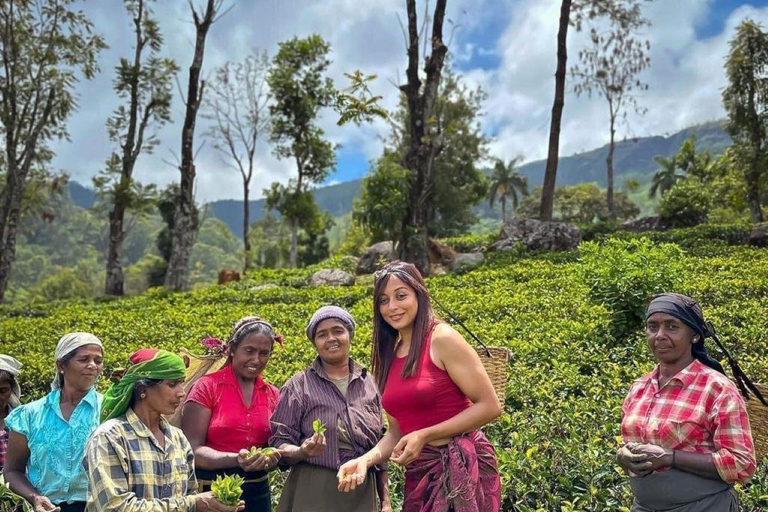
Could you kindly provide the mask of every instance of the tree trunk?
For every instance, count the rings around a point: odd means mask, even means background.
[[[124,236],[123,224],[125,211],[125,206],[123,201],[117,199],[118,195],[116,193],[115,204],[113,208],[109,213],[109,223],[110,231],[106,270],[105,291],[105,295],[120,296],[124,295],[124,276],[121,262]]]
[[[249,258],[251,249],[251,245],[249,239],[249,223],[250,219],[249,190],[249,182],[244,180],[243,184],[244,190],[243,215],[243,229],[244,251],[244,265],[243,269],[244,273],[250,269],[250,260]]]
[[[757,146],[753,146],[753,155],[747,180],[747,192],[751,218],[752,222],[756,223],[763,222],[764,218],[762,212],[760,197],[761,196],[759,188],[760,176],[760,157],[762,150],[758,142]]]
[[[502,212],[503,222],[506,223],[506,211],[505,207],[506,203],[506,199],[504,195],[503,194],[501,198],[501,202]]]
[[[613,161],[615,146],[615,115],[611,109],[610,130],[610,138],[608,154],[606,159],[607,167],[607,196],[608,216],[610,220],[616,220],[616,215],[614,197],[614,174]]]
[[[181,164],[179,168],[181,176],[179,194],[174,212],[174,224],[172,232],[172,250],[164,285],[175,291],[187,291],[189,287],[189,260],[197,233],[196,208],[194,202],[194,183],[196,172],[194,161],[194,135],[197,112],[201,103],[205,84],[200,78],[204,55],[207,33],[216,15],[215,0],[208,0],[205,14],[202,20],[192,6],[192,11],[196,29],[196,38],[193,62],[190,66],[185,119],[182,131],[181,154]]]
[[[292,268],[296,268],[298,263],[298,235],[299,223],[298,219],[293,219],[291,223],[291,241],[289,259],[289,266]]]
[[[15,260],[16,238],[22,203],[23,191],[23,180],[15,169],[8,169],[8,175],[5,188],[2,209],[0,213],[0,303],[4,300],[11,275],[12,265]]]
[[[410,145],[404,160],[405,167],[411,172],[409,203],[404,219],[399,250],[400,259],[413,263],[425,277],[429,274],[428,239],[428,213],[430,208],[432,164],[441,147],[441,142],[426,134],[426,128],[433,111],[443,67],[448,50],[443,41],[443,26],[447,0],[438,0],[435,7],[431,39],[432,51],[425,64],[426,80],[422,91],[418,70],[419,62],[419,38],[415,0],[407,0],[409,45],[408,52],[407,84],[400,87],[406,96],[410,120]]]
[[[567,63],[567,36],[570,20],[570,15],[572,0],[562,0],[558,36],[557,65],[555,77],[555,98],[553,102],[547,162],[545,171],[540,208],[540,221],[552,221],[554,202],[554,195],[559,155],[559,140],[561,128],[561,122],[565,100],[565,87]]]

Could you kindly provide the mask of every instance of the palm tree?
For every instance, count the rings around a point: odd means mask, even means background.
[[[488,194],[489,205],[493,207],[495,201],[498,196],[501,204],[503,220],[506,221],[506,202],[509,197],[512,200],[513,208],[517,208],[520,197],[528,195],[528,186],[526,177],[517,172],[516,168],[522,157],[516,157],[506,164],[500,159],[496,159],[491,178],[491,182]]]
[[[652,179],[649,195],[651,199],[655,198],[657,194],[663,195],[675,185],[678,180],[685,178],[685,173],[678,168],[676,156],[668,158],[658,156],[653,159],[659,167]]]

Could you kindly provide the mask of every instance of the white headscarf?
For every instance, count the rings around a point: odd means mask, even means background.
[[[97,345],[103,349],[102,342],[94,334],[83,332],[68,333],[60,339],[57,345],[54,356],[56,362],[72,352],[83,346],[92,344]],[[55,367],[54,376],[51,386],[54,390],[60,388],[58,366]]]
[[[12,395],[9,403],[11,407],[15,407],[19,405],[19,401],[21,394],[20,386],[17,379],[23,364],[11,356],[2,354],[0,354],[0,370],[8,372],[13,378],[12,383]]]

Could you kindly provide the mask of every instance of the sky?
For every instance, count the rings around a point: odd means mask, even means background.
[[[507,159],[522,156],[524,162],[545,158],[554,90],[554,77],[560,0],[449,0],[446,29],[453,64],[468,84],[480,86],[488,95],[481,121],[484,132],[491,138],[491,156]],[[241,61],[255,49],[264,49],[273,56],[280,41],[317,33],[332,45],[330,74],[339,87],[347,83],[343,73],[358,70],[379,76],[372,87],[386,108],[393,109],[399,97],[395,85],[403,80],[407,59],[400,20],[405,20],[405,0],[226,0],[230,10],[209,30],[203,73],[207,76],[227,61]],[[670,134],[691,125],[724,117],[720,94],[726,82],[723,66],[736,25],[749,17],[768,27],[768,0],[655,0],[643,8],[651,23],[641,34],[651,42],[651,66],[641,77],[650,87],[638,98],[645,114],[630,112],[616,134],[620,138]],[[56,143],[54,167],[70,174],[71,179],[88,185],[114,149],[106,134],[106,120],[120,103],[112,88],[115,65],[133,52],[131,22],[120,0],[90,0],[83,7],[110,47],[99,56],[101,72],[92,80],[78,83],[79,109],[69,120],[70,141]],[[383,120],[364,126],[336,127],[337,116],[327,111],[319,121],[329,140],[339,144],[337,169],[325,183],[348,181],[365,176],[370,162],[380,155],[389,128]],[[578,97],[569,89],[566,99],[561,136],[561,155],[570,155],[605,145],[608,140],[608,112],[604,99]],[[141,182],[163,186],[180,179],[177,167],[184,107],[178,92],[174,99],[172,122],[156,131],[161,142],[153,154],[139,156],[134,176]],[[153,7],[166,41],[161,55],[174,58],[180,66],[179,81],[185,90],[195,35],[187,0],[160,0]],[[196,197],[199,202],[243,198],[240,175],[227,164],[208,142],[198,151]],[[251,185],[251,198],[257,198],[273,181],[286,182],[296,173],[292,161],[276,159],[266,141],[257,148],[256,172]],[[569,31],[570,64],[586,41],[584,34]],[[196,145],[205,142],[206,121],[198,117]],[[426,0],[418,0],[420,17]],[[191,0],[201,6],[204,0]]]

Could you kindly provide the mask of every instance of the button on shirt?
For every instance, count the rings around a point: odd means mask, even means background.
[[[56,389],[42,399],[14,408],[6,419],[7,428],[26,437],[30,455],[27,465],[27,475],[30,482],[39,493],[47,497],[55,504],[86,500],[87,480],[82,464],[84,449],[89,437],[99,424],[99,415],[102,397],[93,387],[76,406],[68,421],[63,418],[60,406],[61,391]]]
[[[694,359],[690,365],[679,372],[663,387],[659,389],[658,366],[655,370],[634,382],[622,407],[622,435],[624,443],[633,442],[653,444],[670,449],[699,453],[711,453],[714,464],[722,480],[729,483],[748,480],[755,469],[754,447],[746,409],[742,398],[736,386],[725,376]]]
[[[241,449],[248,449],[253,446],[260,447],[266,446],[270,436],[270,418],[279,399],[279,390],[266,382],[259,376],[256,380],[250,406],[246,406],[241,387],[230,364],[218,371],[200,378],[189,392],[186,401],[193,401],[210,410],[211,414],[205,445],[216,450],[224,452],[237,452]]]
[[[194,471],[194,456],[190,445],[181,430],[162,419],[160,426],[164,433],[164,447],[161,447],[148,427],[138,417],[130,407],[124,415],[107,421],[96,430],[87,446],[84,464],[89,480],[89,489],[86,512],[194,512],[197,483]]]
[[[321,455],[307,459],[307,463],[336,470],[344,462],[362,455],[375,446],[383,434],[383,422],[380,396],[376,384],[364,368],[350,360],[350,374],[346,397],[326,374],[318,357],[309,368],[291,378],[281,389],[280,400],[272,417],[272,435],[269,445],[278,448],[284,444],[300,446],[304,440],[314,435],[313,420],[320,419],[326,427],[326,449]],[[349,436],[354,452],[339,449],[339,434],[337,426],[341,422]]]

